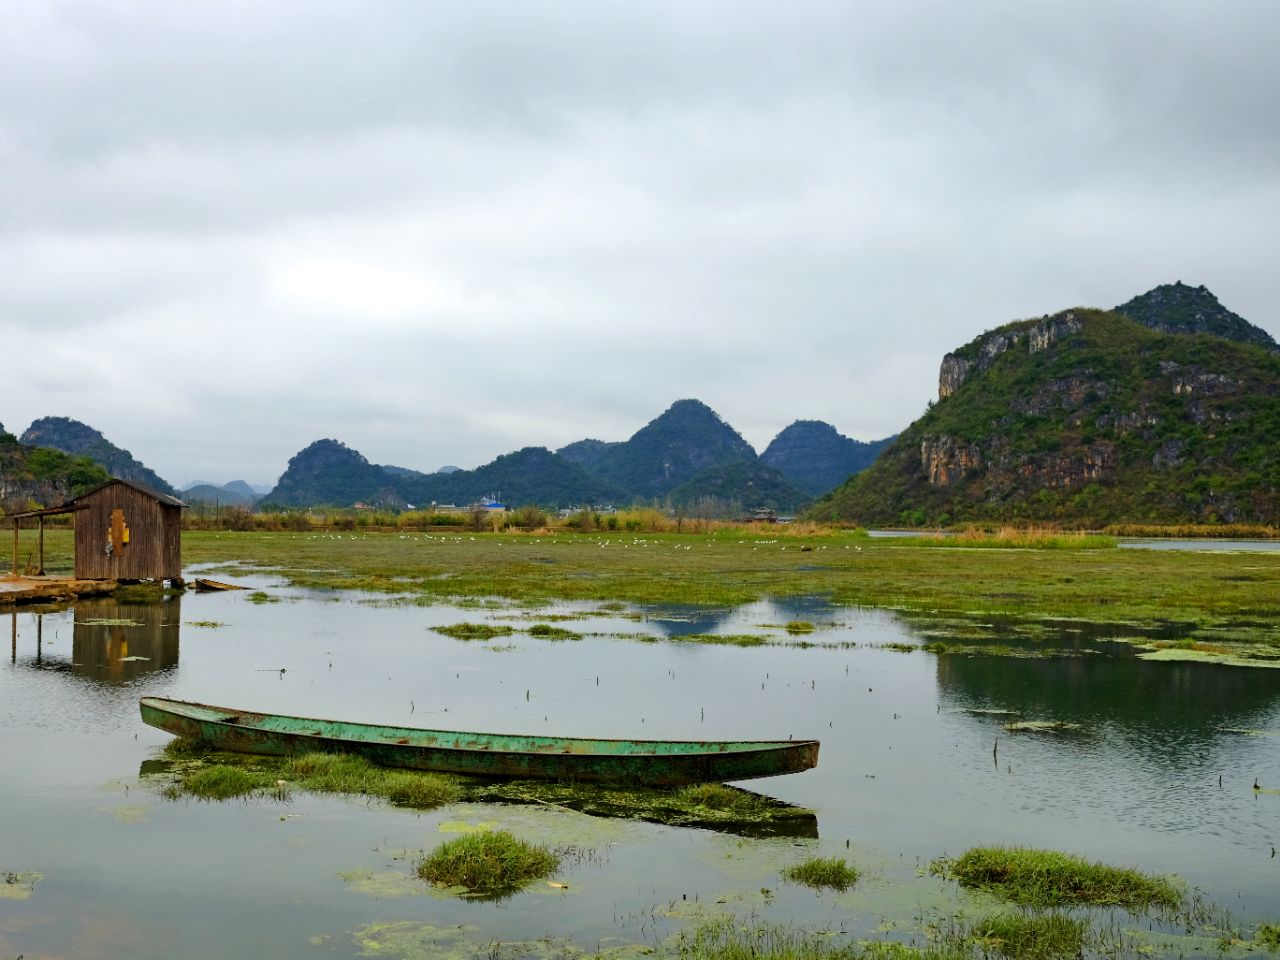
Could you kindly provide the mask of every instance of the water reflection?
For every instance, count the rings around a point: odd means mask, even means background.
[[[108,684],[126,683],[144,674],[175,668],[179,660],[179,635],[181,620],[181,597],[175,596],[154,603],[121,603],[109,598],[83,599],[76,604],[74,614],[72,669],[74,673]]]
[[[41,670],[69,672],[103,684],[123,684],[146,674],[171,669],[179,663],[179,635],[181,620],[181,597],[174,596],[152,603],[122,603],[110,598],[82,598],[71,608],[50,607],[23,613],[23,619],[31,621],[20,630],[18,612],[11,613],[11,663]],[[72,643],[69,660],[64,646],[55,643],[58,628],[65,624],[69,612],[72,617]]]

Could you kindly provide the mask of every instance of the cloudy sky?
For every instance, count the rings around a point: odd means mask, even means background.
[[[940,355],[994,325],[1075,305],[1112,306],[1161,282],[1205,283],[1226,305],[1280,338],[1280,112],[1279,3],[1121,2],[606,2],[73,2],[10,0],[0,34],[0,422],[17,433],[41,415],[84,419],[172,481],[273,481],[301,446],[331,435],[376,461],[429,470],[449,462],[470,468],[523,445],[559,446],[580,438],[624,439],[679,397],[702,398],[760,449],[793,419],[824,419],[854,438],[876,439],[910,423],[934,394]]]

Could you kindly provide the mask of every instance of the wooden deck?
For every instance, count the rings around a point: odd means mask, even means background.
[[[90,580],[61,577],[21,577],[6,576],[0,578],[0,607],[33,602],[46,602],[72,599],[79,596],[108,593],[120,586],[116,580]]]

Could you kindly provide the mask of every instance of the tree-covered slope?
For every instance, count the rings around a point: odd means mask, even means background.
[[[617,447],[621,446],[621,442],[609,442],[589,438],[572,443],[560,448],[556,452],[559,456],[588,470],[593,470],[600,462],[606,456]]]
[[[542,447],[529,447],[499,457],[490,463],[474,469],[398,478],[397,488],[403,498],[419,507],[435,502],[465,505],[493,495],[510,506],[535,504],[546,507],[564,507],[612,503],[624,498],[626,494],[566,459]]]
[[[707,468],[668,493],[668,500],[679,509],[686,509],[701,502],[712,501],[727,509],[731,504],[748,513],[762,507],[790,514],[811,500],[779,471],[757,460],[741,460]]]
[[[760,456],[761,462],[778,470],[793,484],[811,498],[828,492],[853,475],[868,467],[893,438],[867,442],[854,440],[840,433],[831,425],[821,421],[797,420],[780,432]]]
[[[1280,357],[1265,348],[1206,334],[1167,334],[1113,312],[1079,309],[1036,320],[1013,323],[988,333],[943,358],[938,402],[897,438],[873,465],[820,501],[810,513],[814,518],[871,524],[944,523],[969,520],[1050,521],[1095,524],[1117,521],[1184,522],[1275,522],[1280,515]]]
[[[610,448],[590,467],[591,471],[618,488],[637,498],[661,498],[708,467],[757,458],[754,449],[707,405],[697,400],[686,399],[678,401],[626,441]]]
[[[314,442],[293,456],[275,488],[258,504],[262,510],[322,505],[349,506],[360,503],[372,506],[403,507],[404,501],[395,488],[395,478],[369,461],[356,451],[333,439],[323,439]]]
[[[104,468],[87,457],[71,455],[57,449],[22,445],[13,434],[7,432],[0,425],[0,510],[11,513],[37,508],[60,505],[68,499],[108,481],[110,477]]]
[[[23,434],[20,441],[23,445],[53,448],[75,456],[85,456],[104,467],[110,476],[139,483],[157,492],[177,496],[176,490],[149,468],[134,458],[130,452],[113,444],[99,431],[79,421],[64,417],[44,417],[33,422]]]

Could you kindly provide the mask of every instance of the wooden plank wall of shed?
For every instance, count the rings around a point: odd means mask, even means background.
[[[162,504],[146,494],[125,484],[112,484],[81,499],[75,519],[75,576],[86,579],[169,579],[180,575],[180,508]],[[130,532],[129,545],[123,549],[108,554],[106,550],[111,525],[112,511],[121,509]]]

